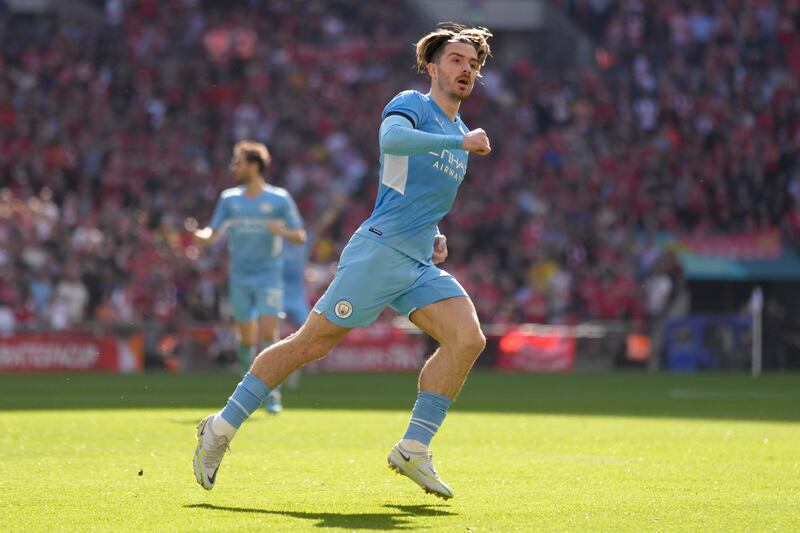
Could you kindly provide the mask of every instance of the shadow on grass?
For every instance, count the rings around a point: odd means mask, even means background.
[[[442,509],[442,506],[422,505],[383,505],[387,512],[365,513],[309,512],[301,511],[291,511],[221,506],[203,503],[204,504],[186,504],[184,508],[218,511],[248,514],[262,514],[284,516],[314,522],[313,526],[320,528],[340,528],[350,530],[389,530],[393,529],[404,530],[415,529],[412,518],[419,517],[434,517],[455,516],[455,513]]]
[[[757,380],[742,374],[703,374],[691,375],[628,373],[582,373],[551,375],[507,374],[479,371],[472,374],[454,407],[455,411],[567,415],[586,415],[784,421],[800,421],[800,374],[767,374]],[[136,375],[82,374],[0,375],[0,410],[121,409],[171,409],[188,408],[211,412],[223,405],[240,378],[227,374],[146,374]],[[415,398],[416,376],[412,374],[315,374],[303,376],[299,390],[284,390],[284,402],[290,414],[293,409],[410,410]],[[197,423],[187,415],[185,423]]]

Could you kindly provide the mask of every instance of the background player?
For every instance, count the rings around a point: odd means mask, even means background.
[[[266,184],[262,174],[270,163],[270,153],[263,144],[243,140],[235,146],[231,167],[237,186],[221,193],[209,226],[195,231],[194,235],[200,242],[211,243],[226,230],[228,234],[230,300],[239,339],[237,355],[242,374],[246,373],[251,365],[256,342],[263,348],[279,340],[279,316],[282,311],[284,296],[282,253],[283,239],[300,245],[306,241],[306,234],[295,203],[286,190]],[[269,397],[266,409],[273,414],[282,410],[280,391],[276,388]]]
[[[286,242],[282,253],[283,261],[284,299],[283,309],[288,321],[294,329],[299,328],[306,320],[310,312],[304,286],[304,272],[308,254],[308,241],[298,244]]]
[[[336,276],[301,330],[262,352],[220,413],[207,416],[198,427],[194,466],[196,479],[205,489],[212,489],[221,459],[237,429],[272,390],[297,368],[324,355],[354,327],[370,325],[387,305],[402,313],[439,343],[439,347],[426,363],[420,375],[418,396],[406,434],[389,454],[389,465],[439,497],[450,498],[454,494],[435,472],[428,445],[444,419],[450,403],[456,397],[485,342],[473,304],[460,284],[450,275],[433,264],[447,256],[446,243],[437,238],[439,221],[450,209],[466,171],[468,151],[485,156],[491,150],[487,134],[481,129],[469,131],[458,115],[460,104],[470,93],[490,50],[487,40],[491,35],[486,29],[446,25],[423,37],[416,45],[417,67],[431,77],[431,93],[424,95],[412,90],[399,93],[384,109],[380,131],[381,164],[379,193],[372,216],[360,226],[342,253]]]
[[[283,308],[286,320],[293,333],[306,321],[310,311],[304,285],[304,275],[311,238],[310,235],[304,243],[296,244],[286,241],[282,254],[283,262],[284,298]],[[300,373],[299,369],[287,378],[286,384],[293,389],[299,385]],[[279,403],[281,391],[277,389],[269,394],[273,403]]]

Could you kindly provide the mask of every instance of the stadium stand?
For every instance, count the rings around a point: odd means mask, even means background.
[[[275,158],[268,178],[292,191],[315,236],[310,273],[311,296],[316,298],[350,233],[371,211],[376,185],[378,119],[382,107],[398,90],[426,86],[412,71],[413,14],[403,2],[303,2],[237,2],[241,9],[215,9],[214,3],[195,0],[108,0],[102,4],[106,20],[97,26],[55,17],[29,17],[0,9],[0,331],[32,327],[65,328],[86,323],[115,324],[217,320],[224,308],[224,250],[197,251],[183,225],[190,216],[205,224],[219,189],[231,185],[227,167],[234,141],[251,137],[268,143]],[[485,322],[567,323],[590,319],[626,319],[642,323],[661,314],[683,281],[679,263],[652,243],[656,232],[711,234],[780,228],[790,246],[800,243],[800,108],[800,3],[760,0],[716,2],[575,0],[556,3],[597,45],[595,68],[559,73],[537,67],[536,52],[512,61],[489,62],[481,86],[461,111],[468,124],[488,131],[494,148],[491,158],[474,158],[454,210],[441,226],[452,252],[446,267],[466,286]]]

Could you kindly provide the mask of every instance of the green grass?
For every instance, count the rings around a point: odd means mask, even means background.
[[[0,531],[291,531],[296,530],[591,531],[800,531],[800,375],[766,376],[758,380],[732,375],[687,376],[624,374],[587,374],[536,376],[475,373],[433,444],[440,473],[457,494],[445,504],[385,468],[385,455],[404,430],[414,395],[414,375],[305,375],[299,390],[286,393],[287,412],[273,419],[257,412],[237,435],[212,492],[204,492],[194,481],[191,466],[196,421],[223,403],[237,379],[227,375],[24,375],[0,375]]]

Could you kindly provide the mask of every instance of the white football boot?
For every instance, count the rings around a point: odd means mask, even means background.
[[[218,414],[212,414],[205,418],[199,423],[196,434],[198,443],[193,459],[193,464],[195,476],[198,483],[206,490],[211,490],[214,486],[218,470],[223,457],[226,451],[230,451],[229,440],[226,436],[219,436],[214,433],[211,428],[213,419]]]
[[[411,452],[396,444],[388,456],[389,468],[400,474],[404,475],[419,485],[426,492],[447,500],[454,496],[452,490],[440,479],[433,466],[432,459],[432,452],[428,451],[420,453]]]

